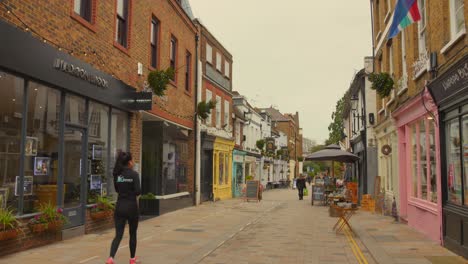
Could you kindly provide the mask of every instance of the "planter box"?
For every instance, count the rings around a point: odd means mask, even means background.
[[[99,220],[107,218],[113,215],[113,210],[105,210],[107,211],[90,212],[90,217],[94,220]]]
[[[11,230],[0,231],[0,241],[3,241],[12,239],[16,238],[18,234],[18,230],[16,229],[9,229]]]
[[[27,226],[29,227],[29,228],[32,233],[41,233],[45,232],[46,229],[47,231],[48,224],[32,224]]]
[[[155,199],[139,199],[139,206],[140,214],[143,215],[152,215],[159,216],[159,200]]]

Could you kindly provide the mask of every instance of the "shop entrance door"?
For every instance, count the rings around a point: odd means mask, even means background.
[[[204,203],[204,201],[208,201],[213,199],[213,159],[213,151],[211,150],[206,150],[203,152],[202,159],[202,166],[201,187],[201,199]]]
[[[64,158],[63,162],[64,194],[64,214],[68,219],[68,223],[64,228],[70,228],[82,225],[84,224],[85,214],[85,208],[86,202],[85,200],[87,187],[86,170],[87,151],[85,139],[85,130],[80,128],[70,127],[67,126],[64,134]]]

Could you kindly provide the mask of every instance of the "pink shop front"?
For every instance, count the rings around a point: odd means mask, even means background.
[[[437,108],[426,88],[422,95],[418,94],[398,109],[392,115],[396,121],[398,131],[399,181],[400,179],[399,194],[400,210],[399,214],[401,219],[406,222],[410,226],[421,232],[431,239],[437,242],[441,243],[442,214],[440,153],[439,127],[437,122],[438,118]]]

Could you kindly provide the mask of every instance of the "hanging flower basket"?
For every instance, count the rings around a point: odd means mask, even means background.
[[[3,241],[13,239],[17,237],[18,235],[18,229],[12,229],[8,230],[0,231],[0,241]]]
[[[382,98],[389,96],[394,87],[394,82],[390,74],[383,72],[379,73],[372,73],[369,75],[369,79],[372,83],[371,89],[376,90],[377,94]]]

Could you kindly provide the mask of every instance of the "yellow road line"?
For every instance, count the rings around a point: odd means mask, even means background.
[[[347,227],[344,229],[343,229],[348,239],[349,243],[350,243],[356,258],[360,264],[368,264],[368,262],[364,255],[357,244]],[[357,251],[357,255],[356,253]]]

